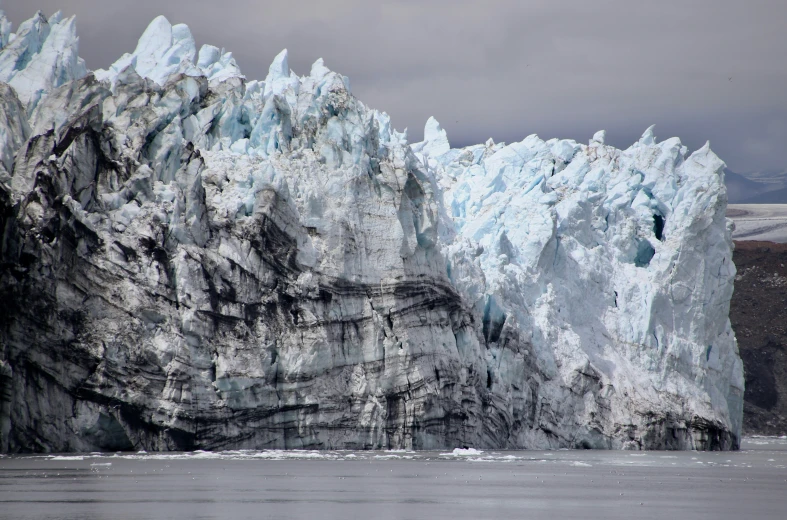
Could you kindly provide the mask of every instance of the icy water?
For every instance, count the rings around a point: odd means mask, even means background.
[[[218,453],[158,454],[100,454],[56,456],[13,456],[0,458],[0,519],[212,519],[216,518],[327,519],[451,519],[546,518],[629,519],[634,518],[787,519],[787,438],[748,438],[739,452],[492,451],[456,450],[452,452],[232,451]]]

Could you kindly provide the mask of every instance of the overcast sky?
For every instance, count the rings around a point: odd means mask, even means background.
[[[0,5],[16,27],[38,9],[49,15],[59,9],[67,16],[76,14],[81,54],[90,69],[103,68],[134,47],[143,30],[156,15],[163,14],[173,23],[188,23],[199,45],[208,43],[231,50],[248,79],[264,79],[271,60],[283,47],[290,50],[290,66],[300,75],[308,73],[312,62],[322,56],[328,67],[350,77],[354,94],[369,106],[389,112],[397,129],[409,128],[410,141],[421,140],[425,120],[432,114],[442,123],[453,146],[473,144],[492,137],[497,141],[517,141],[534,132],[543,138],[560,137],[586,142],[597,129],[607,129],[609,143],[626,148],[652,123],[660,140],[678,135],[692,151],[710,139],[712,147],[734,172],[768,169],[787,170],[787,6],[786,0],[594,0],[538,1],[516,0],[405,0],[382,2],[359,0],[300,0],[271,2],[251,0],[1,0]]]

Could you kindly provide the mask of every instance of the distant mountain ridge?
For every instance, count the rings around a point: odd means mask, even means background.
[[[753,181],[762,183],[771,186],[772,189],[778,189],[782,187],[787,187],[787,170],[761,170],[757,171],[751,171],[742,173],[743,176]]]
[[[740,202],[742,204],[787,204],[787,188],[784,188],[776,190],[758,194],[745,199]]]
[[[728,203],[733,204],[780,204],[787,203],[787,172],[771,171],[738,173],[725,169],[725,182],[728,193]]]

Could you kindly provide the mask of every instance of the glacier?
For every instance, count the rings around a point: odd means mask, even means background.
[[[658,142],[651,127],[626,151],[607,145],[602,130],[585,143],[529,135],[519,142],[452,148],[445,130],[431,117],[418,144],[393,128],[388,114],[368,108],[351,94],[349,79],[316,62],[305,77],[290,71],[286,49],[274,58],[265,81],[248,81],[229,52],[206,44],[198,51],[189,27],[156,17],[135,47],[105,70],[88,71],[79,55],[75,19],[37,14],[14,31],[4,15],[0,21],[0,452],[60,452],[97,450],[559,448],[668,449],[738,449],[741,431],[744,372],[728,316],[735,272],[722,162],[707,145],[690,154],[677,137]]]

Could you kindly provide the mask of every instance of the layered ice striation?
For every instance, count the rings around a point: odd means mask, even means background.
[[[0,226],[3,230],[0,257],[0,450],[9,451],[163,450],[269,448],[524,448],[731,449],[739,445],[743,388],[742,366],[728,316],[734,274],[722,163],[707,146],[690,154],[676,137],[659,143],[650,129],[627,151],[606,145],[603,131],[586,144],[531,135],[512,145],[488,143],[455,150],[437,120],[427,121],[424,141],[410,145],[385,114],[368,108],[350,94],[349,80],[316,61],[307,77],[291,72],[286,50],[275,58],[264,81],[246,81],[230,53],[206,45],[198,52],[189,28],[155,18],[134,49],[105,70],[88,72],[79,58],[73,20],[37,15],[13,33],[4,16],[0,23]]]

